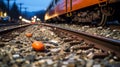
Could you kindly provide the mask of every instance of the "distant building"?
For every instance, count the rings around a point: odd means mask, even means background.
[[[3,15],[3,12],[1,8],[0,9],[0,23],[3,19],[2,20]]]
[[[3,12],[1,8],[0,9],[0,17],[3,17]]]

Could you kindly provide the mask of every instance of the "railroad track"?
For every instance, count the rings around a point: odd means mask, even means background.
[[[80,31],[87,33],[92,34],[90,35],[95,35],[101,37],[109,38],[117,40],[120,40],[120,35],[119,37],[120,33],[120,26],[114,26],[114,25],[107,27],[100,27],[102,26],[97,27],[86,25],[82,25],[68,24],[51,24],[57,26],[64,28],[70,29],[73,30],[78,31],[82,32]]]
[[[20,33],[26,30],[26,27],[30,26],[30,24],[26,24],[22,25],[11,25],[7,26],[9,25],[3,27],[3,25],[0,29],[0,46],[1,44],[2,43],[8,42],[13,39],[17,36],[21,34]]]
[[[52,27],[56,30],[53,31],[55,32],[61,36],[65,35],[66,36],[71,37],[67,39],[69,40],[67,41],[71,41],[76,40],[77,42],[73,42],[73,44],[78,42],[78,41],[84,40],[86,42],[94,45],[94,47],[101,49],[108,52],[108,51],[112,53],[115,53],[120,59],[120,40],[116,40],[108,38],[100,37],[93,35],[88,34],[83,32],[77,31],[72,30],[59,27],[52,25],[46,24],[42,24],[46,26]]]
[[[24,27],[31,25],[29,24],[24,24],[22,25],[11,25],[7,26],[9,25],[3,27],[2,25],[0,28],[0,32],[1,34],[8,31],[8,32],[12,30]]]
[[[76,31],[73,32],[73,31],[66,29],[66,30],[62,28],[46,24],[42,24],[38,25],[34,25],[30,27],[16,37],[6,42],[3,43],[6,43],[2,47],[0,43],[0,60],[2,64],[2,65],[0,63],[0,66],[4,65],[7,65],[8,67],[12,67],[16,66],[21,67],[42,67],[64,67],[62,66],[69,67],[77,67],[81,66],[84,67],[101,66],[108,66],[112,67],[113,66],[118,67],[120,66],[120,62],[119,55],[117,50],[119,50],[117,46],[119,45],[119,41],[115,46],[114,45],[106,41],[103,42],[103,41],[96,38],[88,37],[89,35],[82,33],[81,34]],[[35,41],[35,40],[43,42],[43,43],[45,46],[45,50],[43,51],[35,51],[31,46],[32,42]],[[25,35],[26,32],[32,32],[33,36],[29,38],[28,39]],[[105,47],[106,44],[110,44],[110,46],[113,45],[113,48]],[[112,49],[115,48],[117,49]],[[116,51],[117,51],[117,52],[113,52]],[[11,38],[10,36],[9,38]]]

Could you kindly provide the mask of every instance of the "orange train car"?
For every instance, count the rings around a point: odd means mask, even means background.
[[[118,18],[120,18],[119,15],[120,17],[120,12],[119,14],[120,9],[116,7],[119,7],[120,1],[118,0],[52,0],[52,1],[49,6],[45,14],[45,21],[53,20],[56,21],[54,20],[65,21],[67,18],[68,20],[66,21],[71,22],[79,23],[82,22],[95,22],[96,24],[96,21],[98,25],[104,25],[106,21],[106,20],[108,17],[109,16],[113,15],[113,12],[115,17],[117,15],[117,19],[119,20]],[[116,11],[117,13],[114,12]]]

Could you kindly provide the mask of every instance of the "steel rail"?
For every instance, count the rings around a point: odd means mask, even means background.
[[[105,51],[109,51],[116,54],[116,57],[117,55],[120,59],[120,40],[116,40],[108,38],[98,36],[89,34],[84,32],[76,31],[69,29],[59,27],[54,25],[48,24],[46,24],[42,23],[42,25],[51,27],[55,29],[56,31],[63,32],[67,33],[71,35],[71,37],[74,37],[75,39],[84,40],[89,43],[94,44],[94,46],[101,49]]]
[[[18,29],[24,27],[30,26],[32,24],[26,24],[22,25],[19,25],[11,27],[7,26],[10,28],[0,29],[0,34],[3,34],[4,32],[8,32],[12,30]]]

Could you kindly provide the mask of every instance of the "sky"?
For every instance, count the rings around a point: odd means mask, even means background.
[[[17,4],[22,3],[23,3],[22,7],[27,7],[27,11],[32,11],[45,10],[49,5],[52,0],[16,0],[16,1]],[[10,3],[11,4],[13,4],[13,0],[11,0]],[[21,10],[24,11],[24,9]],[[19,5],[18,4],[18,6],[19,6]]]

